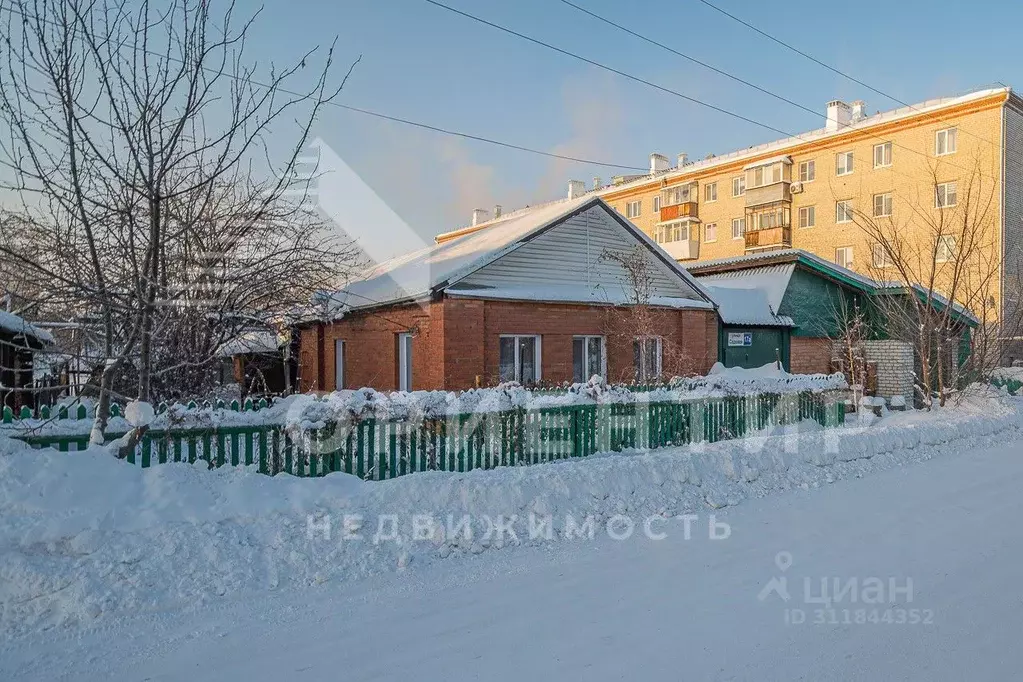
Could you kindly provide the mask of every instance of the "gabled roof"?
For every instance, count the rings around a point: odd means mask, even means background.
[[[731,325],[765,326],[778,327],[794,327],[796,323],[789,317],[776,314],[777,307],[770,303],[767,291],[753,286],[716,286],[712,285],[707,287],[718,306],[719,315],[724,324]]]
[[[347,311],[422,300],[451,287],[471,274],[492,263],[554,226],[583,211],[599,206],[640,243],[644,244],[668,268],[700,296],[703,307],[713,307],[713,303],[702,286],[683,268],[646,235],[597,196],[585,195],[578,198],[563,200],[511,214],[488,223],[485,229],[470,232],[378,264],[362,277],[328,297],[333,316]]]
[[[18,335],[22,334],[28,337],[32,338],[45,345],[54,343],[54,337],[46,330],[38,327],[28,322],[21,317],[13,313],[0,310],[0,329]]]

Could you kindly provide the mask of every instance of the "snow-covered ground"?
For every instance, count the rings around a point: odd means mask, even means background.
[[[1023,661],[1010,640],[1023,624],[1016,580],[1020,558],[1023,400],[976,397],[960,409],[890,415],[870,426],[824,431],[808,427],[784,436],[469,474],[429,473],[369,484],[338,474],[315,480],[264,477],[242,470],[201,471],[182,464],[136,469],[91,452],[67,455],[15,452],[0,458],[0,607],[0,679],[338,679],[488,679],[1009,679]],[[428,516],[444,524],[470,514],[474,536],[413,538]],[[810,597],[820,596],[820,578],[841,580],[843,599],[814,621],[823,605],[804,598],[803,578],[811,579]],[[897,581],[884,603],[850,602],[872,578]],[[791,600],[757,596],[775,577],[787,577]],[[518,534],[492,532],[484,541],[486,523]],[[542,531],[529,538],[530,513]],[[593,518],[594,538],[587,538],[586,517]],[[940,456],[939,461],[911,467],[900,466]]]

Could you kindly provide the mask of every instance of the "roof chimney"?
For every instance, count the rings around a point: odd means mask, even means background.
[[[851,122],[857,122],[867,117],[866,103],[862,100],[857,100],[852,103]]]
[[[472,210],[472,220],[471,225],[474,226],[487,222],[488,218],[488,210],[480,208],[477,208]]]
[[[678,154],[677,161],[677,167],[680,168],[688,164],[688,154],[683,152]]]
[[[568,184],[568,199],[575,199],[585,194],[585,185],[582,181],[576,180],[570,180]]]
[[[826,131],[835,131],[850,124],[852,116],[852,111],[849,105],[840,100],[833,100],[827,104],[827,116]]]
[[[669,168],[669,161],[667,157],[661,154],[654,153],[649,156],[650,164],[650,174],[654,175],[660,172],[667,171]]]
[[[494,219],[500,218],[503,210],[501,205],[495,205],[493,212],[494,212]]]
[[[594,190],[598,190],[602,188],[603,187],[602,183],[602,179],[599,177],[594,177],[593,180],[593,188]]]

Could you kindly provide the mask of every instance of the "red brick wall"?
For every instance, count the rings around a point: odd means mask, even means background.
[[[302,390],[334,390],[334,339],[344,339],[347,354],[345,388],[369,386],[382,390],[394,390],[397,386],[396,334],[413,328],[419,330],[413,341],[413,388],[456,390],[499,382],[499,337],[503,334],[541,334],[541,371],[544,382],[572,381],[573,375],[572,337],[576,335],[597,335],[606,337],[608,378],[614,382],[633,379],[633,337],[640,332],[663,337],[663,367],[666,373],[705,373],[717,359],[717,314],[709,310],[651,309],[639,325],[628,310],[603,306],[494,301],[449,298],[423,306],[411,305],[355,315],[325,326],[323,344],[324,382],[318,382],[318,357],[315,327],[302,330],[300,358]]]
[[[828,338],[802,337],[792,336],[790,350],[790,373],[797,374],[830,373],[833,340]]]

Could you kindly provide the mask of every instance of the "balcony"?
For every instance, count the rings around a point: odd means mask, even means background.
[[[684,239],[668,242],[664,242],[659,244],[670,256],[676,260],[694,260],[699,258],[699,249],[700,243],[699,239],[694,239]]]
[[[664,222],[689,218],[692,219],[698,219],[698,204],[694,201],[687,201],[671,205],[665,205],[660,208],[660,221]]]
[[[745,233],[745,250],[751,251],[786,248],[791,248],[792,244],[791,237],[791,227],[787,225],[754,230],[750,230]]]
[[[761,206],[782,201],[791,201],[790,186],[790,182],[784,181],[758,187],[747,187],[745,194],[745,202],[747,207]]]

